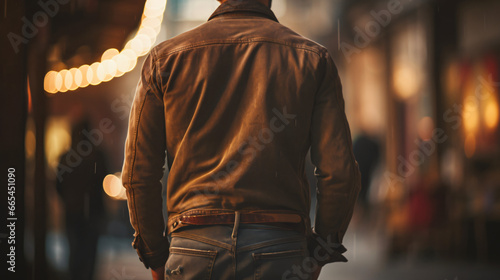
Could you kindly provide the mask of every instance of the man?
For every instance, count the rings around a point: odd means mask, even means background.
[[[341,255],[345,250],[341,243],[351,217],[360,186],[358,168],[352,152],[351,136],[345,114],[340,80],[335,66],[326,49],[279,24],[270,8],[271,0],[228,0],[223,2],[205,24],[164,42],[153,49],[145,60],[131,112],[122,179],[127,192],[131,222],[136,232],[133,244],[147,268],[151,267],[154,279],[261,279],[316,279],[323,264],[347,260]],[[317,179],[317,205],[314,229],[311,229],[309,187],[304,170],[305,158],[309,148]],[[162,217],[162,178],[165,155],[169,172],[166,190],[167,224]]]

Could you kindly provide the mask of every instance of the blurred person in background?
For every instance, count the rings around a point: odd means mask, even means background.
[[[223,2],[205,24],[164,42],[153,48],[144,63],[131,111],[122,178],[127,192],[131,223],[135,230],[134,246],[146,268],[151,268],[154,279],[315,279],[325,264],[340,261],[347,261],[343,255],[346,249],[342,244],[360,187],[360,173],[353,154],[350,131],[345,112],[341,84],[337,69],[327,49],[299,35],[278,23],[269,0],[228,0]],[[309,186],[304,169],[306,154],[310,148],[317,179],[317,204],[314,229],[309,218],[310,203]],[[169,171],[166,195],[168,222],[164,225],[161,180],[166,157]]]
[[[72,138],[70,150],[61,156],[58,171],[57,190],[61,197],[64,205],[66,233],[69,245],[69,260],[70,280],[91,280],[94,276],[98,239],[105,228],[106,215],[103,200],[103,193],[102,182],[108,172],[104,153],[91,143],[88,138],[91,130],[88,120],[84,120],[73,126],[71,134]]]
[[[368,210],[370,204],[369,201],[370,186],[374,176],[374,172],[376,168],[380,161],[380,146],[376,138],[364,131],[362,131],[355,140],[353,144],[353,151],[361,173],[361,190],[359,196],[359,203],[363,208],[363,210]]]

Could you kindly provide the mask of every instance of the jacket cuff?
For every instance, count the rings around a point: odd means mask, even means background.
[[[165,238],[165,241],[159,249],[157,250],[146,252],[142,241],[140,235],[136,235],[132,244],[133,248],[136,249],[140,261],[144,264],[147,269],[152,268],[150,269],[155,269],[164,265],[165,265],[169,255],[169,249],[170,245],[167,238]]]
[[[309,256],[315,259],[319,266],[323,266],[329,263],[338,262],[346,262],[348,261],[346,257],[342,255],[344,253],[348,250],[340,243],[335,242],[336,239],[332,238],[331,235],[325,238],[322,237],[313,230],[309,237],[308,244]]]

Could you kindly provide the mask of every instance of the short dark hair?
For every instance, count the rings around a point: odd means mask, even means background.
[[[268,0],[269,1],[269,5],[271,8],[272,4],[272,0]],[[216,1],[223,2],[228,0],[218,0]]]

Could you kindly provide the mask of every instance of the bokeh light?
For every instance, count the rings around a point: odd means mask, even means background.
[[[60,70],[61,80],[62,80],[61,85],[61,89],[60,87],[59,91],[64,92],[68,91],[68,85],[67,87],[68,81],[66,80],[72,79],[70,78],[67,79],[66,77],[69,72],[69,71],[65,69],[61,71]],[[70,82],[69,84],[71,84]],[[71,83],[71,80],[70,81]]]
[[[113,48],[107,50],[102,54],[101,58],[101,62],[107,60],[111,59],[115,56],[119,54],[119,51],[117,49]]]
[[[110,174],[105,177],[103,181],[103,188],[106,194],[113,199],[124,200],[126,199],[126,191],[122,184],[120,172],[116,174]]]
[[[497,102],[495,100],[491,100],[491,101],[487,103],[484,112],[484,117],[486,126],[490,129],[494,129],[497,127],[499,118],[499,111]]]
[[[66,84],[67,88],[70,90],[74,90],[78,88],[77,81],[78,76],[77,78],[78,69],[76,68],[71,68],[66,76],[67,81],[68,79],[68,84]],[[79,77],[81,82],[81,74]]]
[[[46,73],[44,80],[44,88],[47,93],[54,94],[58,92],[65,92],[69,90],[75,90],[79,88],[83,88],[89,85],[95,85],[112,80],[115,77],[119,77],[134,69],[137,64],[138,57],[146,55],[153,46],[160,31],[167,0],[147,0],[144,8],[142,20],[136,35],[126,43],[124,48],[120,51],[115,48],[111,48],[105,51],[101,56],[101,62],[94,62],[91,66],[85,65],[68,69],[57,71],[52,70]]]
[[[49,71],[46,75],[44,79],[44,90],[49,93],[55,93],[57,92],[56,85],[56,77],[58,73],[55,71]]]
[[[98,76],[98,69],[100,65],[100,63],[98,62],[94,62],[90,67],[90,69],[87,75],[88,80],[91,85],[97,85],[101,83],[101,81]]]

